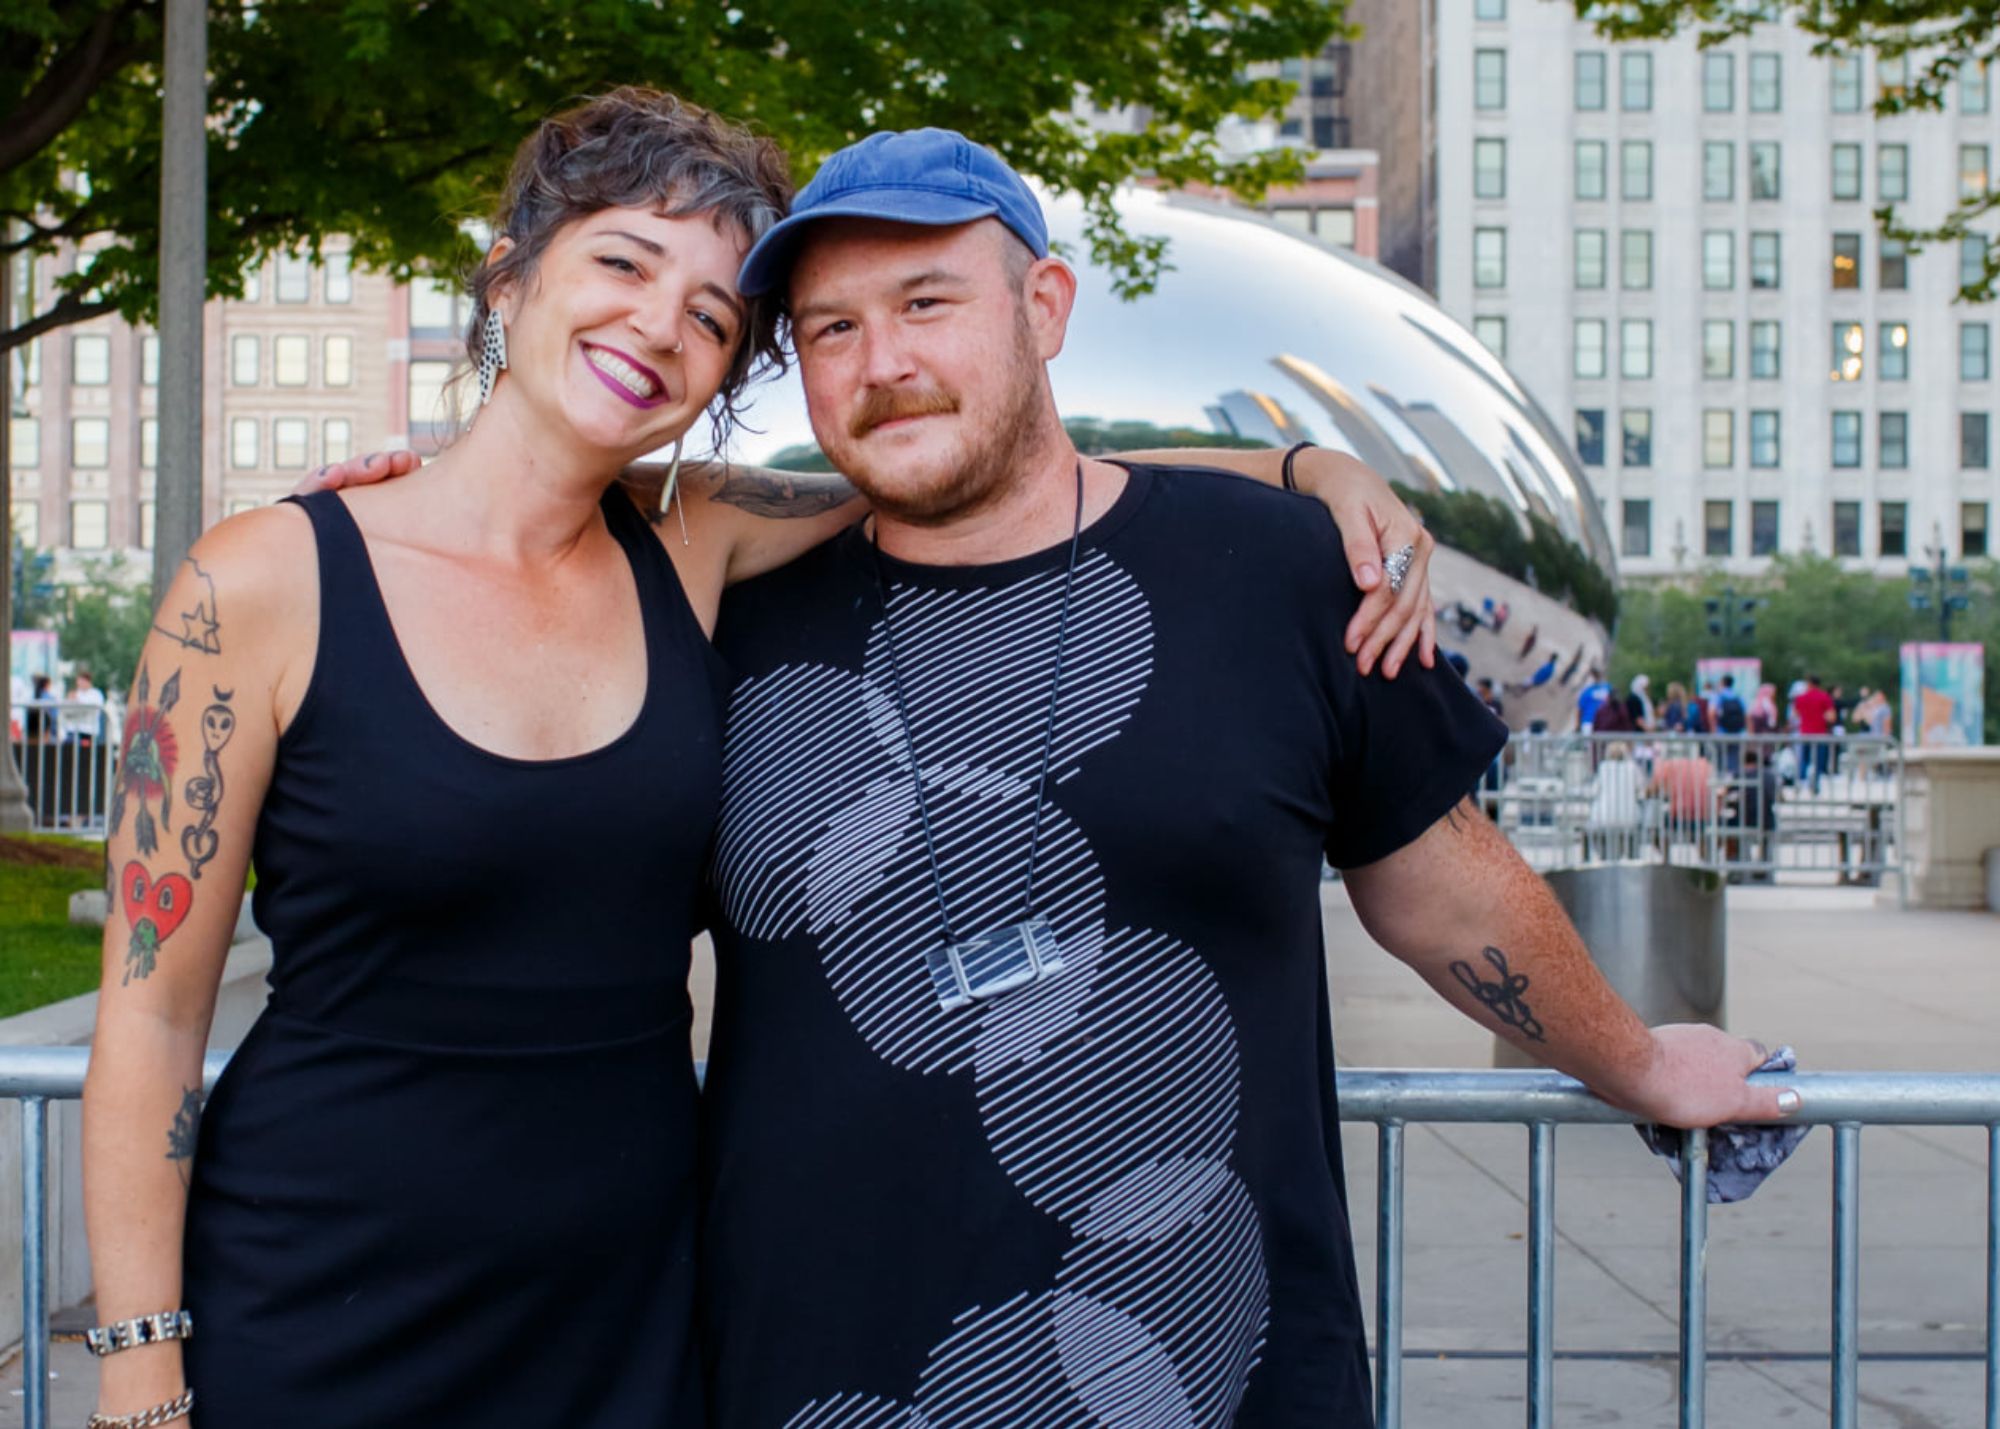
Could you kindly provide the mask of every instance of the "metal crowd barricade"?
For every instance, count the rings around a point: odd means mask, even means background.
[[[1482,795],[1486,809],[1530,864],[1540,870],[1633,860],[1704,867],[1759,880],[1825,879],[1872,884],[1899,868],[1903,842],[1901,748],[1894,740],[1870,736],[1578,734],[1516,734]]]
[[[104,838],[118,761],[122,711],[114,704],[99,705],[79,702],[30,701],[9,704],[8,750],[22,781],[31,815],[31,832],[64,834],[92,838]]]
[[[1529,1327],[1525,1397],[1528,1429],[1551,1429],[1555,1399],[1555,1150],[1558,1125],[1624,1123],[1630,1117],[1598,1100],[1572,1079],[1553,1072],[1353,1069],[1336,1074],[1342,1119],[1378,1126],[1376,1386],[1378,1429],[1402,1429],[1404,1130],[1411,1123],[1519,1123],[1529,1138]],[[1985,1425],[2000,1429],[2000,1074],[1844,1073],[1768,1074],[1757,1079],[1798,1087],[1803,1105],[1797,1121],[1834,1127],[1830,1426],[1854,1429],[1858,1407],[1859,1134],[1864,1125],[1972,1125],[1986,1128],[1988,1147],[1985,1367]],[[47,1102],[81,1096],[88,1048],[0,1048],[0,1096],[21,1102],[24,1421],[27,1429],[48,1429]],[[1679,1423],[1683,1429],[1704,1429],[1706,1382],[1707,1140],[1695,1132],[1684,1148],[1680,1228]],[[212,1051],[205,1064],[205,1086],[212,1087],[228,1055]]]

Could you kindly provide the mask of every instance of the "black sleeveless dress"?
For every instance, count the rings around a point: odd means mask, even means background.
[[[185,1241],[185,1297],[197,1327],[185,1353],[200,1429],[381,1429],[402,1425],[524,1429],[694,1429],[703,1417],[692,1332],[694,1082],[689,1047],[688,946],[719,789],[723,665],[702,635],[665,552],[615,487],[602,507],[638,581],[649,665],[644,705],[633,726],[606,747],[573,758],[524,762],[482,751],[455,734],[427,703],[397,644],[359,529],[335,494],[304,498],[317,540],[321,596],[318,654],[308,693],[282,741],[254,843],[257,919],[273,941],[272,999],[217,1086],[199,1131]]]

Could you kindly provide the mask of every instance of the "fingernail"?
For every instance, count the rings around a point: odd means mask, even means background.
[[[1795,1090],[1785,1089],[1778,1094],[1777,1102],[1781,1114],[1789,1115],[1798,1110],[1800,1103],[1800,1096]]]
[[[1357,574],[1359,582],[1365,584],[1371,584],[1379,578],[1379,571],[1377,567],[1371,564],[1364,564],[1359,567]]]

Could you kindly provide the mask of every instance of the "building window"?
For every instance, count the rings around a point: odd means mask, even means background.
[[[1983,115],[1990,111],[1989,67],[1986,61],[1975,62],[1969,62],[1962,66],[1958,73],[1962,112],[1969,115]]]
[[[1315,212],[1315,229],[1321,239],[1334,245],[1352,249],[1355,242],[1355,216],[1352,208],[1334,207],[1324,207]]]
[[[1602,111],[1606,106],[1606,55],[1600,51],[1579,51],[1574,56],[1574,107],[1580,111]]]
[[[261,265],[252,265],[244,270],[242,278],[242,295],[239,301],[249,304],[255,304],[261,302],[262,288],[262,276]]]
[[[1710,290],[1728,290],[1734,287],[1734,233],[1728,230],[1709,230],[1704,233],[1702,243],[1703,287]]]
[[[1832,237],[1832,248],[1830,277],[1831,287],[1836,290],[1860,288],[1861,236],[1857,233],[1834,233]]]
[[[1574,157],[1576,198],[1580,200],[1600,200],[1606,197],[1607,172],[1606,144],[1602,141],[1583,140],[1576,143]]]
[[[284,387],[300,387],[308,384],[310,339],[302,335],[281,335],[273,338],[273,385]]]
[[[1878,554],[1883,557],[1903,557],[1907,555],[1907,502],[1882,502],[1878,511]]]
[[[1621,465],[1628,468],[1649,468],[1652,464],[1652,413],[1650,409],[1626,409],[1621,412],[1622,444]]]
[[[1771,141],[1754,142],[1749,145],[1750,177],[1750,199],[1757,201],[1775,201],[1781,198],[1781,153],[1779,143]]]
[[[306,255],[295,253],[280,253],[275,260],[275,298],[278,303],[305,303],[311,300],[311,265]]]
[[[1878,414],[1878,466],[1885,469],[1908,469],[1908,413],[1885,411]]]
[[[1959,330],[1959,368],[1961,380],[1973,381],[1986,380],[1990,377],[1990,326],[1986,323],[1961,323]]]
[[[1487,21],[1503,21],[1506,17],[1506,0],[1475,0],[1475,19]]]
[[[323,268],[324,300],[331,305],[352,303],[353,293],[351,255],[344,251],[325,255]]]
[[[1349,131],[1348,120],[1342,116],[1326,114],[1314,114],[1312,118],[1313,142],[1314,147],[1321,150],[1342,149],[1348,146]],[[1314,93],[1319,95],[1322,76],[1314,76]]]
[[[109,544],[108,521],[108,503],[101,500],[79,500],[70,502],[71,544],[73,548],[94,550],[106,548]]]
[[[1775,469],[1781,465],[1780,413],[1774,410],[1753,410],[1749,415],[1749,465],[1758,469]]]
[[[1652,377],[1653,355],[1652,347],[1653,325],[1649,319],[1626,319],[1621,321],[1621,377],[1642,380]]]
[[[1474,232],[1474,287],[1487,289],[1504,287],[1506,280],[1506,231],[1499,228],[1477,228]]]
[[[1604,464],[1605,413],[1603,409],[1577,409],[1575,413],[1575,439],[1580,462],[1585,466],[1600,467]]]
[[[1573,331],[1573,375],[1582,379],[1598,379],[1606,376],[1606,325],[1603,319],[1576,319]]]
[[[308,464],[309,424],[305,418],[282,417],[272,420],[273,466],[280,469],[302,469]]]
[[[1730,468],[1734,463],[1734,412],[1728,409],[1708,409],[1703,412],[1703,467],[1711,469]]]
[[[1754,379],[1778,379],[1781,375],[1781,324],[1776,321],[1752,321],[1749,326],[1750,376]]]
[[[1702,71],[1703,107],[1706,112],[1716,113],[1732,111],[1734,102],[1734,78],[1733,55],[1718,51],[1710,51],[1703,54]]]
[[[1960,412],[1960,467],[1967,469],[1986,469],[1989,463],[1989,422],[1987,412]]]
[[[1751,502],[1752,527],[1751,532],[1751,556],[1766,557],[1777,554],[1779,545],[1779,503],[1771,500],[1760,500]]]
[[[1878,199],[1883,202],[1899,202],[1908,199],[1908,148],[1904,143],[1878,145]]]
[[[1837,201],[1859,201],[1862,197],[1862,147],[1855,143],[1836,143],[1831,146],[1831,198]]]
[[[1884,380],[1895,381],[1907,380],[1910,338],[1907,324],[1899,322],[1880,323],[1877,363],[1879,377]]]
[[[1861,56],[1857,54],[1839,54],[1831,57],[1829,63],[1829,82],[1830,108],[1837,113],[1858,113],[1861,108],[1863,85]]]
[[[9,419],[9,466],[11,470],[33,471],[41,465],[39,418],[31,416],[17,416]]]
[[[259,382],[261,362],[260,351],[261,340],[257,335],[239,334],[231,339],[231,383],[238,386],[254,386]]]
[[[39,385],[41,380],[41,356],[42,340],[37,337],[16,347],[10,356],[15,392]]]
[[[1506,52],[1498,49],[1480,49],[1475,51],[1475,108],[1484,111],[1504,110],[1506,101]]]
[[[1862,418],[1860,411],[1838,410],[1831,413],[1831,464],[1836,467],[1852,468],[1861,466]]]
[[[1856,322],[1837,322],[1832,325],[1831,363],[1830,380],[1837,382],[1859,381],[1864,374],[1865,337],[1863,325]]]
[[[1885,291],[1907,290],[1908,262],[1906,245],[1900,240],[1881,238],[1878,243],[1878,286]]]
[[[32,501],[16,501],[11,504],[11,525],[13,534],[28,551],[39,548],[39,505]]]
[[[1649,557],[1651,553],[1651,512],[1649,499],[1625,499],[1622,503],[1622,531],[1621,554],[1627,557]]]
[[[1878,58],[1877,66],[1879,94],[1882,99],[1897,100],[1908,96],[1908,55],[1885,56]]]
[[[1652,145],[1650,141],[1623,141],[1620,146],[1621,168],[1621,197],[1626,200],[1637,201],[1651,200],[1652,194]]]
[[[237,417],[230,421],[230,460],[232,468],[239,470],[253,470],[259,465],[260,436],[258,422],[255,418]]]
[[[1959,198],[1964,199],[1980,198],[1986,194],[1988,186],[1989,146],[1981,144],[1960,144],[1959,149],[1958,174]]]
[[[72,339],[72,383],[77,386],[101,386],[109,384],[111,373],[111,342],[109,336],[98,334],[77,334]]]
[[[158,465],[158,419],[147,417],[140,420],[140,467],[144,470],[156,470]]]
[[[71,467],[98,470],[109,466],[110,424],[108,419],[97,417],[78,417],[71,420]]]
[[[157,387],[159,379],[159,357],[160,347],[158,335],[153,334],[143,334],[140,340],[140,379],[142,386]]]
[[[1727,557],[1733,554],[1733,503],[1726,501],[1705,501],[1703,507],[1704,555],[1708,557]]]
[[[1962,289],[1984,283],[1987,262],[1988,239],[1983,235],[1970,234],[1960,239],[1959,256],[1959,281]]]
[[[1652,55],[1643,51],[1624,51],[1620,56],[1621,94],[1621,110],[1628,112],[1644,112],[1652,109]]]
[[[1985,502],[1966,502],[1961,504],[1961,556],[1968,558],[1983,557],[1989,554],[1988,533],[1989,506]]]
[[[1646,290],[1652,286],[1652,234],[1650,230],[1624,230],[1621,234],[1621,287],[1627,290]]]
[[[1781,260],[1780,235],[1775,232],[1752,232],[1749,237],[1750,287],[1759,290],[1777,290],[1781,282]]]
[[[1504,360],[1506,355],[1506,320],[1504,316],[1492,315],[1482,315],[1474,317],[1473,326],[1475,337],[1494,355]]]
[[[347,418],[328,418],[323,422],[321,459],[328,465],[348,460],[352,454],[352,426]]]
[[[1749,64],[1749,108],[1751,112],[1774,113],[1780,111],[1782,103],[1781,82],[1781,56],[1775,53],[1752,53]]]
[[[1733,200],[1734,180],[1735,144],[1729,141],[1709,141],[1703,145],[1703,197],[1705,201],[1720,202]]]
[[[1485,199],[1500,199],[1505,197],[1505,140],[1498,138],[1479,138],[1474,141],[1474,197]]]
[[[409,322],[413,336],[457,336],[463,331],[461,297],[456,285],[446,280],[417,277],[408,286]]]
[[[1574,257],[1575,285],[1578,289],[1603,289],[1606,284],[1606,232],[1600,229],[1583,229],[1574,231],[1575,251]]]
[[[1859,557],[1861,553],[1861,504],[1857,501],[1835,501],[1833,505],[1833,555],[1837,557]]]
[[[446,396],[446,390],[454,371],[454,365],[446,360],[412,360],[408,368],[409,411],[412,430],[432,435],[448,430],[454,419],[454,411]]]
[[[351,386],[353,382],[353,338],[343,335],[328,335],[323,342],[322,383],[328,387],[342,387]]]
[[[1702,334],[1702,371],[1704,379],[1725,379],[1733,377],[1734,321],[1727,319],[1711,319],[1703,321]]]

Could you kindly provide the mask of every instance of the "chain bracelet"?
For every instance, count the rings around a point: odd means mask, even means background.
[[[193,1391],[190,1386],[174,1399],[133,1414],[121,1416],[109,1416],[93,1413],[86,1422],[85,1429],[151,1429],[186,1417],[190,1414],[194,1397]]]

